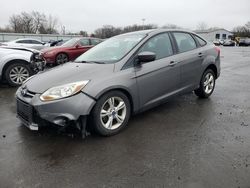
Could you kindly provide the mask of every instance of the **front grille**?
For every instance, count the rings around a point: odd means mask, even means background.
[[[25,102],[19,99],[17,99],[17,113],[20,118],[24,121],[26,121],[23,123],[31,123],[33,118],[33,110],[32,106]]]

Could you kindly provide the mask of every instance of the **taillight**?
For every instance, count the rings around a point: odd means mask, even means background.
[[[215,49],[218,54],[219,56],[220,54],[220,50],[221,52],[220,48],[215,46]]]

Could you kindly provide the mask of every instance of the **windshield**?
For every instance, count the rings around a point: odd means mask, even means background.
[[[109,63],[113,63],[117,62],[121,59],[139,43],[145,36],[145,34],[129,34],[125,35],[122,35],[115,37],[109,39],[99,44],[93,48],[89,50],[83,54],[74,61],[78,62],[92,62]]]
[[[61,46],[66,47],[72,47],[76,44],[79,39],[78,38],[74,38],[72,39],[71,39],[61,45]]]

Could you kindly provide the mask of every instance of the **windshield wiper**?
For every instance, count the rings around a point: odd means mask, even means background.
[[[93,61],[74,61],[77,63],[90,63],[101,64],[105,64],[105,62]]]

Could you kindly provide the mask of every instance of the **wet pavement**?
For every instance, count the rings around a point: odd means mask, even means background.
[[[14,97],[15,89],[0,85],[0,187],[23,187],[27,188],[52,187],[153,187],[214,188],[221,187],[250,188],[250,182],[250,48],[232,47],[222,48],[222,71],[221,76],[217,82],[214,93],[209,100],[201,100],[191,93],[174,99],[163,105],[133,117],[129,123],[128,128],[118,135],[107,138],[91,136],[84,140],[70,132],[66,133],[58,133],[56,129],[44,129],[39,132],[33,132],[21,125],[15,116],[15,102]]]

